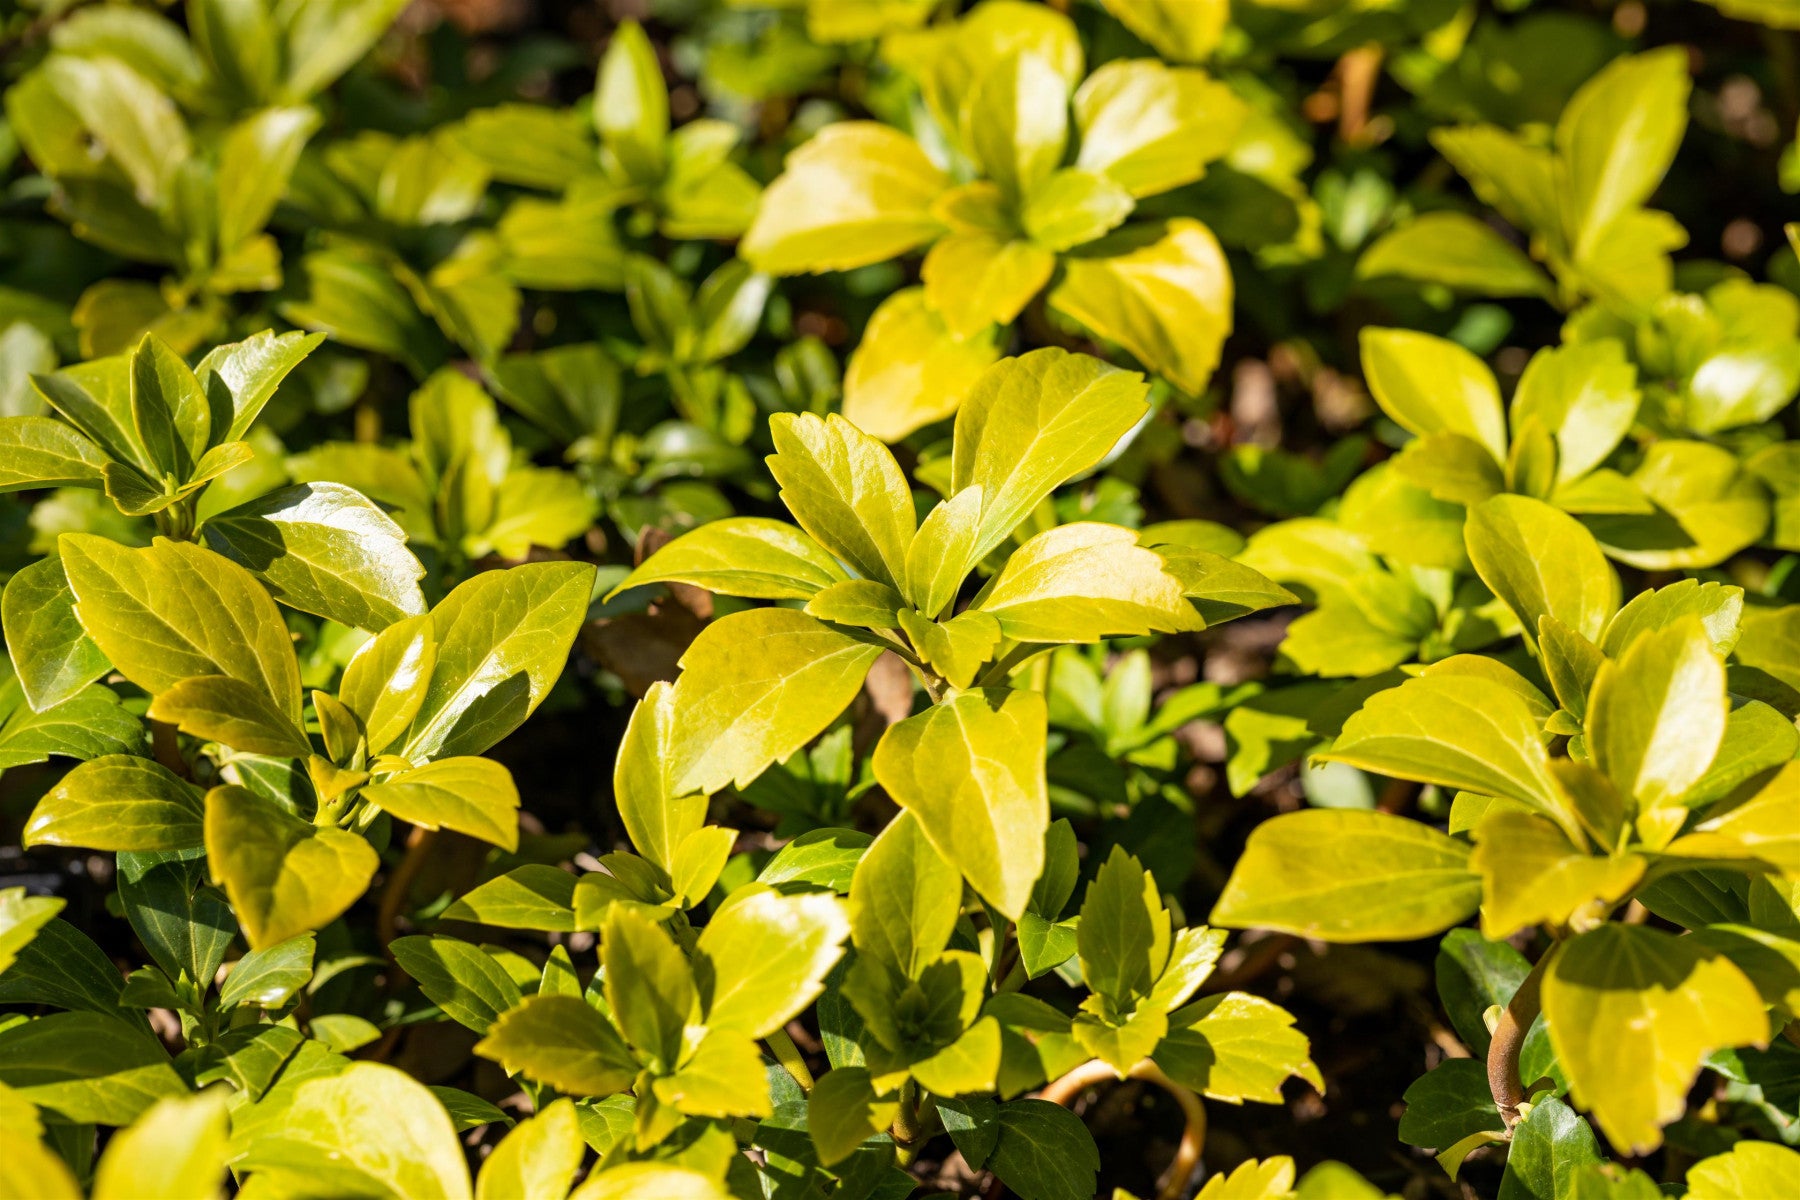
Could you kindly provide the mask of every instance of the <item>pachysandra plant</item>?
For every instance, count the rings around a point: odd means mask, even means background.
[[[1198,69],[1169,67],[1153,59],[1112,61],[1088,76],[1076,30],[1065,16],[1038,5],[989,0],[955,23],[889,35],[882,55],[915,80],[926,102],[911,134],[872,120],[830,124],[789,156],[785,172],[768,189],[739,250],[755,268],[777,275],[851,269],[927,247],[922,288],[897,291],[875,313],[846,375],[845,415],[864,430],[889,442],[953,413],[980,373],[1003,349],[1002,331],[1049,285],[1048,307],[1134,354],[1144,365],[1192,395],[1204,389],[1231,326],[1231,275],[1212,231],[1192,218],[1125,224],[1140,199],[1192,182],[1229,149],[1245,109],[1229,88]]]

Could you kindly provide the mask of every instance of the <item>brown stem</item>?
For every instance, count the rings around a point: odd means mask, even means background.
[[[385,882],[379,901],[377,923],[378,937],[384,950],[397,934],[397,922],[411,885],[421,869],[436,837],[435,832],[415,825],[408,836],[405,853]]]
[[[192,774],[189,765],[180,753],[176,725],[148,717],[151,732],[153,756],[158,763],[182,779],[191,780]]]
[[[1158,1200],[1180,1200],[1201,1160],[1207,1129],[1207,1119],[1203,1103],[1193,1091],[1173,1081],[1152,1061],[1144,1059],[1131,1068],[1126,1077],[1154,1084],[1167,1092],[1182,1110],[1186,1125],[1175,1155],[1158,1182]],[[1038,1097],[1069,1108],[1087,1088],[1118,1080],[1118,1075],[1111,1066],[1099,1060],[1091,1060],[1047,1085]]]
[[[1554,952],[1554,948],[1542,957],[1529,973],[1503,1011],[1493,1033],[1487,1057],[1487,1069],[1491,1093],[1509,1129],[1520,1120],[1519,1107],[1527,1097],[1519,1066],[1520,1053],[1525,1039],[1540,1010],[1540,990],[1542,975]]]

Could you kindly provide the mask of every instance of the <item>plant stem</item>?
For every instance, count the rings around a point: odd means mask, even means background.
[[[1520,1121],[1519,1106],[1528,1098],[1521,1075],[1519,1059],[1524,1041],[1540,1010],[1540,992],[1542,976],[1555,951],[1554,945],[1533,967],[1503,1011],[1493,1033],[1487,1057],[1487,1069],[1491,1093],[1508,1129]]]
[[[892,1135],[905,1160],[909,1162],[921,1139],[923,1131],[919,1111],[921,1096],[920,1090],[915,1080],[908,1078],[902,1086],[896,1115],[891,1129]]]
[[[1207,1120],[1203,1102],[1193,1091],[1173,1081],[1151,1060],[1145,1058],[1131,1068],[1126,1077],[1157,1085],[1168,1093],[1182,1111],[1186,1125],[1174,1157],[1158,1182],[1158,1200],[1178,1200],[1189,1193],[1189,1185],[1202,1157],[1207,1129]],[[1039,1094],[1039,1098],[1070,1108],[1076,1098],[1089,1087],[1115,1081],[1120,1078],[1111,1066],[1099,1060],[1091,1060],[1049,1084]]]
[[[810,1093],[815,1082],[801,1052],[785,1029],[776,1029],[765,1040],[777,1062],[792,1076],[804,1092]]]

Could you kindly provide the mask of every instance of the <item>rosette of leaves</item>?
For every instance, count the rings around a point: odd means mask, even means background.
[[[1509,406],[1502,403],[1495,377],[1477,357],[1451,342],[1413,331],[1369,329],[1362,334],[1363,362],[1371,392],[1386,415],[1415,436],[1385,468],[1396,478],[1392,502],[1436,519],[1443,531],[1454,534],[1458,512],[1503,492],[1540,499],[1581,518],[1612,558],[1647,570],[1705,567],[1720,563],[1761,538],[1770,521],[1769,491],[1730,449],[1655,419],[1662,435],[1626,442],[1638,426],[1644,402],[1635,371],[1619,341],[1600,337],[1540,351],[1530,361]],[[1455,565],[1454,544],[1432,564]],[[1703,421],[1692,433],[1709,436],[1719,428]],[[1660,393],[1657,407],[1667,413],[1667,393]],[[1408,556],[1417,563],[1424,556],[1417,546]]]
[[[1670,214],[1645,207],[1671,165],[1685,132],[1690,85],[1686,53],[1675,46],[1612,60],[1575,92],[1557,121],[1549,144],[1487,123],[1433,130],[1432,143],[1468,182],[1477,197],[1529,239],[1529,257],[1504,235],[1476,216],[1452,210],[1426,212],[1382,237],[1357,262],[1362,277],[1397,276],[1487,296],[1540,296],[1568,310],[1588,298],[1628,312],[1644,312],[1673,287],[1670,252],[1686,245],[1687,233]]]
[[[1228,150],[1246,109],[1229,88],[1194,68],[1172,68],[1154,59],[1116,60],[1087,76],[1082,45],[1069,18],[1049,8],[1006,0],[988,0],[957,21],[887,37],[882,57],[916,83],[924,103],[908,131],[870,120],[828,124],[789,156],[785,171],[768,189],[739,251],[757,269],[776,275],[849,270],[926,248],[922,287],[897,291],[879,306],[850,362],[845,381],[845,415],[863,429],[889,442],[951,414],[1005,342],[1004,332],[1041,292],[1055,313],[1130,351],[1144,365],[1190,395],[1205,388],[1231,324],[1232,278],[1212,231],[1191,217],[1126,224],[1140,199],[1193,181]]]
[[[504,184],[559,194],[555,201],[529,197],[513,200],[495,228],[513,277],[523,285],[548,289],[623,289],[628,279],[628,263],[615,223],[623,213],[625,233],[640,240],[656,233],[677,240],[734,238],[748,226],[757,204],[758,184],[730,158],[743,136],[736,124],[704,117],[672,129],[667,88],[656,52],[640,26],[629,19],[616,29],[602,58],[591,102],[569,111],[516,103],[478,111],[456,126],[454,136]]]
[[[324,442],[289,459],[288,470],[301,483],[330,480],[352,483],[389,507],[393,520],[414,545],[434,551],[443,574],[451,580],[467,572],[470,564],[489,556],[515,560],[526,557],[533,546],[557,549],[589,530],[597,513],[598,503],[575,475],[557,468],[534,467],[521,460],[491,398],[478,383],[451,367],[430,376],[409,400],[411,439],[391,445],[367,442]],[[606,403],[603,396],[570,403]]]
[[[87,7],[58,22],[51,31],[52,54],[6,92],[8,122],[38,169],[55,184],[48,207],[83,239],[113,254],[169,270],[160,284],[107,278],[86,289],[73,314],[85,355],[120,353],[151,329],[185,353],[216,336],[230,315],[233,294],[271,290],[283,282],[281,251],[265,228],[320,117],[309,101],[361,58],[403,7],[394,0],[333,0],[305,6],[260,1],[231,7],[195,0],[187,5],[187,32],[155,11],[119,6]]]
[[[1559,1098],[1588,1113],[1619,1151],[1640,1155],[1660,1145],[1707,1056],[1730,1047],[1761,1047],[1792,1015],[1800,954],[1787,848],[1800,821],[1793,765],[1800,738],[1783,712],[1732,691],[1725,660],[1738,642],[1743,593],[1734,587],[1685,581],[1639,595],[1621,609],[1617,582],[1598,545],[1575,521],[1540,501],[1502,495],[1474,509],[1469,526],[1470,558],[1527,631],[1535,662],[1525,674],[1493,659],[1462,656],[1365,700],[1321,758],[1454,791],[1447,831],[1390,813],[1314,810],[1278,817],[1258,828],[1212,916],[1221,926],[1277,928],[1338,941],[1399,940],[1434,935],[1476,914],[1489,940],[1537,930],[1550,944],[1531,968],[1509,981],[1486,971],[1504,1011],[1487,1046],[1487,1073],[1459,1069],[1421,1088],[1418,1103],[1467,1115],[1436,1120],[1413,1138],[1442,1149],[1452,1172],[1473,1146],[1512,1138],[1517,1171],[1531,1170],[1527,1139],[1550,1135],[1547,1123],[1580,1123]],[[1633,900],[1681,933],[1619,919]],[[1460,940],[1453,956],[1476,953]]]

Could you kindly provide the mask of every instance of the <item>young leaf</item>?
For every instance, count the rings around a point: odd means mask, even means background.
[[[782,896],[770,891],[755,891],[725,905],[700,934],[695,971],[707,1023],[713,1030],[734,1032],[758,1039],[778,1029],[811,1004],[822,989],[825,976],[841,955],[841,945],[850,933],[850,924],[837,897],[825,894]]]
[[[227,1175],[228,1121],[224,1091],[217,1088],[188,1098],[160,1100],[109,1141],[95,1173],[93,1200],[181,1200],[218,1195]]]
[[[1427,936],[1460,923],[1475,911],[1481,897],[1481,881],[1470,867],[1468,846],[1418,822],[1381,813],[1320,809],[1284,814],[1257,826],[1210,917],[1210,923],[1236,928],[1268,928],[1341,942],[1404,940]]]
[[[830,1167],[845,1159],[864,1142],[887,1129],[898,1112],[898,1101],[880,1099],[872,1087],[868,1070],[859,1066],[837,1067],[820,1078],[808,1099],[807,1126],[822,1165]]]
[[[679,581],[722,594],[764,599],[808,599],[823,590],[848,581],[848,576],[836,560],[803,532],[784,522],[754,517],[733,517],[709,522],[662,547],[608,594],[613,596],[626,589],[658,582]]]
[[[0,491],[63,486],[95,488],[101,486],[103,471],[109,461],[104,452],[80,432],[63,423],[47,417],[16,416],[0,418]]]
[[[1525,630],[1535,632],[1539,619],[1549,615],[1596,644],[1619,605],[1619,580],[1591,534],[1574,519],[1540,501],[1520,496],[1497,496],[1470,510],[1465,534],[1469,556],[1483,582],[1514,611]]]
[[[906,582],[906,556],[915,532],[915,511],[905,478],[887,447],[838,416],[821,419],[811,414],[780,414],[769,423],[777,453],[767,460],[783,500],[801,526],[820,545],[849,564],[863,576],[903,589]]]
[[[1480,360],[1451,341],[1407,330],[1369,328],[1361,333],[1362,361],[1372,394],[1386,414],[1408,431],[1421,436],[1441,431],[1466,435],[1487,449],[1497,463],[1507,460],[1507,439],[1501,399],[1492,374]]]
[[[1171,917],[1162,902],[1153,876],[1121,847],[1115,845],[1107,861],[1102,864],[1083,902],[1077,935],[1083,978],[1096,996],[1104,998],[1117,1010],[1128,1011],[1140,997],[1146,996],[1171,960]]]
[[[226,675],[203,675],[179,681],[159,692],[145,714],[154,720],[166,722],[197,738],[216,741],[241,752],[284,758],[306,757],[312,748],[303,731],[288,715],[273,708],[262,692],[252,685]]]
[[[999,331],[990,328],[960,339],[949,331],[944,316],[929,304],[921,287],[894,291],[873,313],[851,358],[843,380],[843,416],[858,428],[885,442],[896,442],[918,429],[954,414],[978,378],[1000,356]]]
[[[671,1073],[677,1064],[685,1031],[696,1002],[694,978],[685,955],[660,925],[622,903],[610,907],[603,926],[602,953],[606,998],[612,1015],[629,1042],[647,1057],[657,1073]]]
[[[594,98],[594,125],[607,149],[631,182],[641,185],[657,182],[663,173],[669,126],[668,94],[655,51],[637,21],[626,21],[617,28],[601,63]]]
[[[1049,822],[1044,760],[1047,715],[1043,697],[1031,692],[989,689],[969,692],[890,727],[877,746],[873,760],[874,775],[896,802],[913,813],[933,847],[958,869],[982,897],[1015,922],[1023,912],[1043,864],[1045,830]]]
[[[1577,260],[1594,258],[1604,238],[1620,217],[1648,201],[1670,164],[1687,125],[1686,105],[1690,88],[1687,57],[1668,47],[1615,61],[1576,91],[1556,127],[1556,146],[1567,168],[1566,187],[1561,190],[1564,227]]]
[[[615,762],[613,782],[615,801],[631,844],[644,856],[665,870],[672,869],[678,847],[705,823],[706,799],[703,794],[677,795],[671,773],[677,763],[675,694],[672,684],[655,682],[632,713]]]
[[[1270,1001],[1244,993],[1232,992],[1205,998],[1169,1015],[1169,1032],[1153,1051],[1156,1063],[1175,1081],[1209,1097],[1234,1103],[1249,1100],[1265,1103],[1280,1103],[1282,1087],[1290,1077],[1298,1077],[1318,1088],[1323,1078],[1311,1060],[1306,1036],[1293,1028],[1293,1016]]]
[[[1573,919],[1596,920],[1632,890],[1642,878],[1647,864],[1641,855],[1591,855],[1575,845],[1551,821],[1528,811],[1492,809],[1475,829],[1476,848],[1468,864],[1483,880],[1482,931],[1489,938],[1504,939],[1526,927],[1544,923],[1566,928]]]
[[[997,618],[1004,635],[1017,641],[1085,643],[1111,636],[1134,636],[1154,632],[1176,632],[1203,629],[1206,623],[1187,598],[1183,580],[1169,569],[1161,554],[1138,545],[1134,530],[1092,522],[1076,522],[1039,533],[1013,553],[979,601],[979,610]]]
[[[336,828],[312,826],[241,787],[221,786],[208,791],[205,801],[205,843],[214,880],[224,887],[253,950],[320,928],[335,919],[363,894],[380,860],[364,838]]]
[[[249,1002],[265,1009],[279,1009],[313,978],[316,939],[312,933],[306,933],[249,953],[233,965],[220,990],[219,1003],[224,1009]]]
[[[498,1018],[521,1003],[522,997],[519,986],[487,951],[458,939],[441,936],[411,936],[396,939],[388,946],[399,966],[418,983],[425,996],[455,1020],[479,1034],[486,1034]]]
[[[582,998],[564,996],[534,996],[501,1015],[474,1051],[497,1062],[510,1073],[521,1074],[574,1096],[605,1096],[630,1088],[640,1068],[614,1027]]]
[[[1248,112],[1227,86],[1211,79],[1202,71],[1170,68],[1152,59],[1123,59],[1111,61],[1092,73],[1074,95],[1074,111],[1082,136],[1076,166],[1105,174],[1135,197],[1148,196],[1192,182],[1204,175],[1206,164],[1227,154]]]
[[[565,1196],[585,1153],[575,1104],[566,1098],[552,1102],[508,1133],[482,1163],[476,1182],[475,1200],[517,1200],[524,1197],[542,1197],[557,1200]]]
[[[489,880],[463,896],[443,912],[445,919],[472,921],[495,926],[570,933],[576,928],[574,909],[576,878],[568,872],[540,864],[525,864]]]
[[[422,704],[433,675],[437,656],[436,631],[431,616],[418,616],[390,625],[358,649],[343,672],[338,699],[360,720],[368,752],[373,756],[387,750],[409,729]]]
[[[848,908],[853,940],[859,955],[878,959],[908,978],[914,978],[946,949],[961,909],[962,889],[960,873],[933,848],[916,818],[904,810],[869,846],[857,866],[850,885]]]
[[[1685,617],[1661,630],[1641,635],[1618,660],[1602,664],[1595,680],[1586,718],[1587,743],[1596,766],[1606,772],[1624,795],[1634,797],[1647,810],[1678,803],[1706,773],[1724,737],[1729,709],[1724,666],[1715,654],[1710,636],[1696,617]]]

